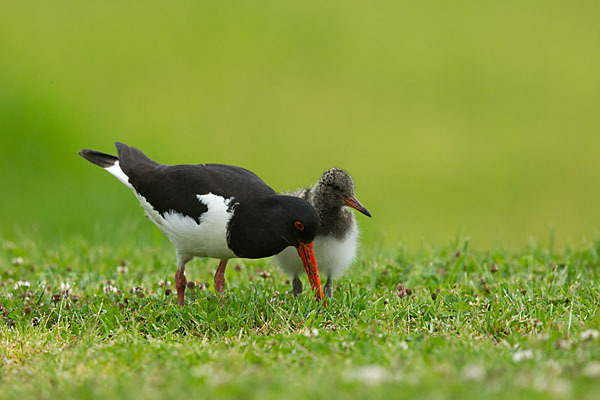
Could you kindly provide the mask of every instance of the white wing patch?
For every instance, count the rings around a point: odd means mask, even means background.
[[[138,196],[149,217],[168,237],[175,247],[179,255],[185,258],[200,257],[209,257],[223,259],[227,259],[236,257],[227,244],[227,227],[233,213],[228,207],[231,199],[209,193],[204,195],[197,195],[198,200],[207,206],[208,210],[200,216],[199,224],[192,218],[179,213],[173,210],[165,213],[163,217],[150,206],[151,212],[147,209],[144,203],[148,204],[142,196]]]
[[[122,171],[117,160],[112,166],[105,169],[133,191],[145,211],[146,216],[165,233],[176,249],[179,257],[190,259],[195,256],[200,257],[209,257],[227,259],[236,257],[227,245],[227,227],[234,211],[229,209],[231,200],[211,193],[197,196],[198,200],[207,206],[208,210],[201,215],[198,222],[192,218],[171,210],[161,216],[143,196],[139,194],[129,182],[127,175]]]

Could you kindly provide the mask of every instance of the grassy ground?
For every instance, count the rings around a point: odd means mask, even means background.
[[[103,245],[73,239],[55,247],[23,239],[1,242],[0,398],[159,398],[170,397],[279,398],[340,398],[364,396],[371,398],[482,398],[596,398],[600,395],[599,268],[600,243],[554,251],[546,246],[531,246],[515,254],[499,249],[484,251],[469,249],[467,239],[443,247],[424,247],[410,255],[401,246],[361,256],[344,279],[337,282],[334,297],[324,310],[306,293],[295,301],[284,276],[267,261],[232,262],[227,272],[227,291],[222,304],[209,283],[216,264],[213,260],[196,260],[188,266],[188,279],[202,283],[187,292],[187,307],[177,308],[174,294],[164,293],[174,272],[172,251],[162,239],[137,244],[133,228]]]
[[[598,152],[600,145],[600,1],[420,2],[301,2],[264,1],[210,2],[185,1],[167,6],[161,0],[136,3],[63,1],[57,2],[10,2],[0,12],[0,300],[0,398],[103,398],[224,397],[416,397],[600,397],[598,291],[600,242],[562,247],[581,238],[600,238],[600,196]],[[180,308],[158,283],[174,279],[174,251],[148,222],[123,227],[122,216],[142,214],[129,189],[76,154],[83,147],[112,152],[115,140],[137,146],[163,163],[229,163],[249,168],[280,192],[314,183],[325,169],[338,165],[355,177],[357,196],[374,215],[373,221],[359,216],[365,252],[338,286],[327,309],[320,308],[308,294],[294,301],[284,277],[267,261],[231,263],[227,275],[228,289],[222,305],[210,286],[188,290],[188,306]],[[209,283],[217,262],[197,260],[188,267],[188,278]],[[550,225],[557,231],[556,246],[522,247],[529,237],[544,235]],[[467,248],[463,239],[439,246],[458,229],[477,239]],[[421,238],[438,245],[418,248]]]

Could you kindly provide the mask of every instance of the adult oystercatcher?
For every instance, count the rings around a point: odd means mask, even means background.
[[[339,277],[348,267],[355,257],[358,238],[358,229],[354,214],[346,206],[351,207],[370,217],[370,213],[357,199],[354,192],[354,182],[348,173],[341,169],[333,168],[326,171],[314,187],[296,190],[289,195],[305,199],[315,208],[320,219],[320,226],[314,241],[314,249],[321,274],[326,275],[328,279],[324,289],[325,296],[332,297],[332,279]],[[293,257],[293,253],[285,249],[275,257],[284,271],[293,277],[293,292],[295,296],[302,292],[302,284],[298,276],[302,270],[302,265]]]
[[[303,199],[278,194],[255,174],[243,168],[218,164],[180,165],[162,165],[150,159],[138,149],[116,142],[118,157],[92,150],[85,149],[79,152],[82,157],[108,171],[133,191],[143,207],[148,218],[164,232],[175,247],[178,267],[175,277],[179,305],[184,305],[184,293],[187,283],[184,273],[186,263],[195,257],[209,257],[221,259],[214,278],[215,290],[222,293],[225,285],[224,273],[229,258],[261,258],[271,256],[290,246],[296,248],[313,289],[319,298],[323,298],[323,290],[319,276],[312,243],[319,226],[319,218],[312,206]]]

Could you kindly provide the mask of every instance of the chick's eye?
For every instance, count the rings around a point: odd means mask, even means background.
[[[300,231],[303,231],[304,230],[304,226],[302,222],[298,221],[296,221],[295,224],[295,228]]]

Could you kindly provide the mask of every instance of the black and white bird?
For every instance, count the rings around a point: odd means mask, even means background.
[[[118,157],[92,150],[85,149],[78,153],[89,161],[105,169],[131,189],[143,207],[148,218],[165,233],[176,249],[177,267],[175,278],[179,305],[184,305],[184,293],[187,282],[184,273],[186,263],[195,257],[208,257],[221,259],[214,278],[215,290],[219,293],[223,292],[225,284],[224,274],[227,262],[230,258],[262,258],[277,254],[287,247],[294,248],[318,297],[322,298],[323,294],[312,243],[319,226],[319,218],[313,207],[303,199],[278,194],[255,174],[243,168],[218,164],[180,165],[162,165],[145,156],[139,149],[116,142]]]
[[[325,296],[332,297],[332,280],[344,273],[351,263],[356,254],[358,239],[358,229],[354,214],[346,206],[351,207],[371,218],[370,212],[355,198],[354,183],[350,175],[342,169],[333,168],[326,171],[314,187],[301,189],[289,194],[306,200],[314,207],[320,219],[320,226],[314,241],[314,249],[321,276],[327,276],[327,281],[324,288]],[[293,277],[292,284],[295,297],[302,292],[302,284],[298,276],[302,271],[302,266],[294,256],[294,252],[286,249],[276,256],[276,261],[285,272]]]

